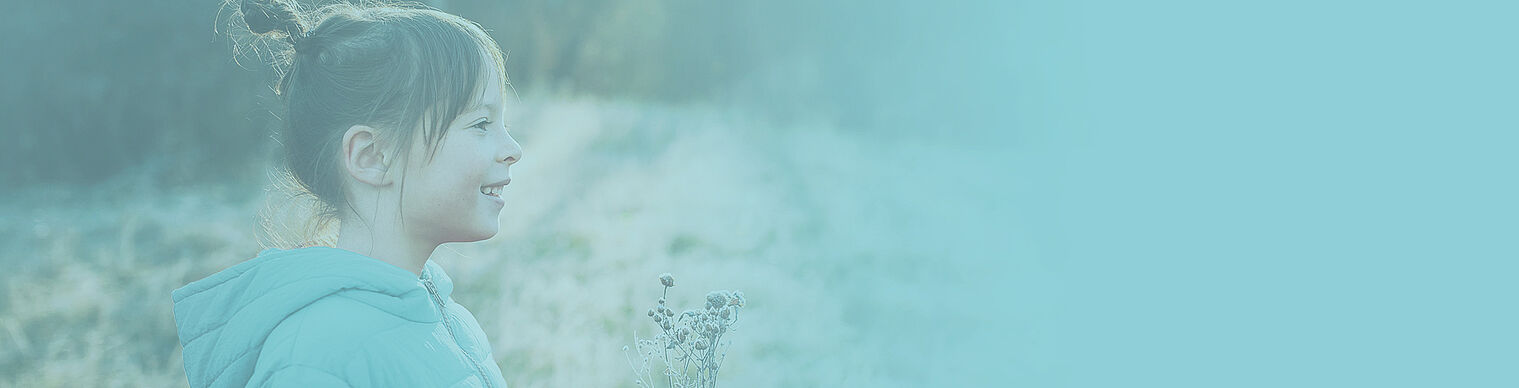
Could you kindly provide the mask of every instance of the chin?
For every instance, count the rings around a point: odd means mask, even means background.
[[[493,224],[492,226],[473,230],[463,231],[457,231],[445,242],[463,243],[483,241],[493,237],[498,233],[499,227]]]
[[[494,225],[494,224],[482,230],[477,230],[467,242],[483,241],[491,238],[498,234],[499,230],[499,225]]]

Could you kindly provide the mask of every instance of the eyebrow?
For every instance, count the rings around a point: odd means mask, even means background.
[[[492,103],[484,103],[486,95],[483,92],[479,99],[477,99],[467,108],[466,112],[473,112],[483,108],[488,109],[490,113],[498,110],[500,101],[495,101]]]
[[[498,103],[483,104],[476,102],[464,110],[464,113],[473,113],[483,109],[486,110],[487,114],[497,111],[499,107]]]

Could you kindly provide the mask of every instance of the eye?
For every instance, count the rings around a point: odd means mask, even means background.
[[[477,128],[483,130],[487,130],[486,126],[487,126],[492,123],[492,122],[488,120],[484,120],[482,121],[469,127],[470,128]]]

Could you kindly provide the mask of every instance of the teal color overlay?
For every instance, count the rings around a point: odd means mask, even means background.
[[[1004,101],[977,126],[1006,141],[998,179],[1012,218],[965,225],[966,230],[997,228],[1022,248],[982,265],[1010,271],[987,295],[1018,295],[1020,285],[1046,281],[1019,268],[1050,268],[1054,281],[1031,291],[1050,296],[1032,299],[1004,298],[996,323],[1013,332],[995,346],[964,349],[965,380],[990,386],[1167,387],[1519,386],[1515,329],[1516,219],[1515,148],[1519,143],[1519,65],[1514,2],[1214,1],[1094,2],[1077,1],[975,7],[982,13],[1003,15],[1005,37],[966,37],[967,59],[943,57],[946,72],[965,60],[998,62],[998,67],[965,74],[989,82],[958,98],[973,104]],[[1047,315],[1030,316],[1044,301],[1057,306]]]

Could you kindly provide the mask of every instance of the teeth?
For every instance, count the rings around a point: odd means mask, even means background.
[[[482,186],[480,192],[483,194],[494,196],[498,196],[503,188],[502,186]]]

